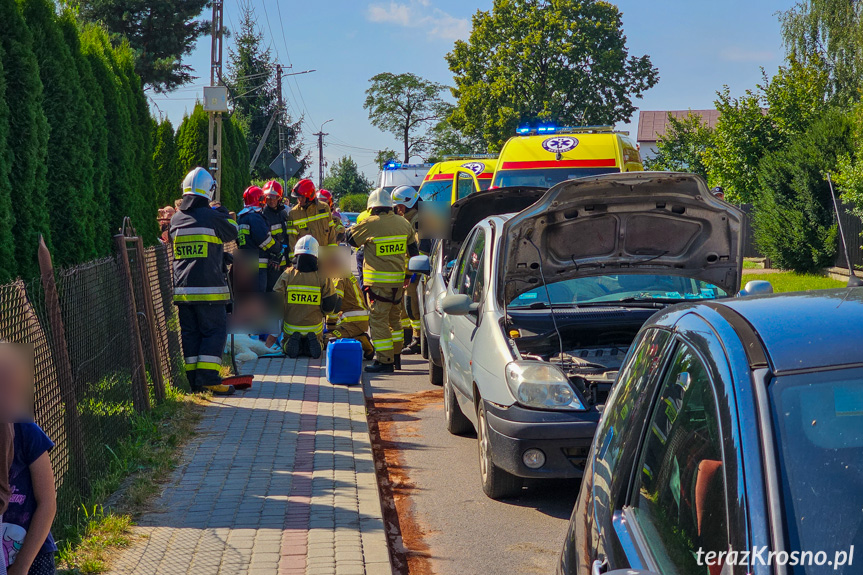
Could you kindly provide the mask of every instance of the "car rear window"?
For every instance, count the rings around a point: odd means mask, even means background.
[[[782,488],[782,503],[785,516],[787,551],[824,552],[831,562],[838,553],[851,551],[851,546],[863,547],[863,368],[778,377],[770,386],[770,390],[775,442]],[[822,573],[825,568],[811,565],[788,566],[789,572],[796,575]],[[859,573],[860,566],[844,565],[830,571],[836,573]]]

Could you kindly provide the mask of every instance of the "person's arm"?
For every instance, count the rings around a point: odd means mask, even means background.
[[[254,218],[250,232],[252,242],[256,244],[260,249],[265,251],[274,256],[281,256],[282,250],[281,243],[272,236],[264,218]]]
[[[36,509],[31,519],[30,526],[14,563],[7,571],[8,575],[27,575],[34,560],[44,544],[49,534],[57,510],[56,495],[53,472],[48,452],[45,452],[29,466],[32,481],[33,495],[36,502]]]
[[[226,208],[220,206],[220,207],[214,209],[221,217],[213,218],[216,231],[219,238],[225,243],[237,240],[239,233],[236,221],[231,218],[230,214]]]
[[[332,280],[327,279],[324,286],[322,288],[322,292],[321,307],[324,314],[330,314],[339,311],[341,304],[341,300],[333,284]]]

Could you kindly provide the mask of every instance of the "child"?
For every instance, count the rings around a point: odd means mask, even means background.
[[[7,511],[3,517],[3,530],[2,545],[8,561],[12,563],[7,569],[8,575],[49,575],[55,573],[54,553],[58,551],[50,531],[56,512],[56,495],[53,472],[49,456],[54,444],[36,423],[15,423],[14,428],[14,456],[9,474],[12,493]]]

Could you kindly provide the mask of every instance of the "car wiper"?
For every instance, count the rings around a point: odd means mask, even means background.
[[[669,303],[677,303],[689,301],[696,301],[707,298],[670,298],[654,297],[636,296],[621,299],[616,301],[624,303],[641,302],[651,302],[668,304]]]

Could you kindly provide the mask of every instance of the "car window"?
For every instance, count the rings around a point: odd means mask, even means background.
[[[727,514],[723,460],[721,446],[722,437],[711,382],[705,365],[689,346],[681,344],[664,378],[647,427],[637,470],[632,497],[633,515],[644,536],[648,548],[662,573],[718,575],[721,565],[708,566],[703,553],[728,551]]]
[[[457,193],[458,199],[462,199],[474,192],[474,187],[473,180],[468,174],[460,173],[459,175],[457,187]]]
[[[789,566],[788,573],[796,575],[830,572],[841,575],[860,572],[860,567],[852,565],[853,550],[863,545],[863,432],[863,368],[846,369],[780,376],[768,386],[774,426],[774,438],[782,490],[781,499],[784,515],[787,551],[802,553],[821,553],[824,562],[811,561]],[[828,557],[835,562],[832,568],[823,566]]]
[[[646,385],[661,367],[664,347],[670,338],[670,332],[655,328],[642,332],[620,370],[619,376],[606,404],[610,409],[599,425],[597,432],[599,438],[597,458],[608,473],[607,481],[614,475],[626,438],[633,435],[633,424],[639,424],[630,417],[645,402],[649,402],[650,398],[646,391]]]
[[[475,285],[476,278],[480,267],[485,244],[485,231],[481,229],[477,229],[469,249],[464,252],[462,259],[459,265],[459,279],[456,288],[458,293],[472,295]]]
[[[472,300],[475,304],[481,302],[485,283],[486,259],[484,256],[484,252],[481,252],[479,256],[479,264],[475,275],[472,293]]]

